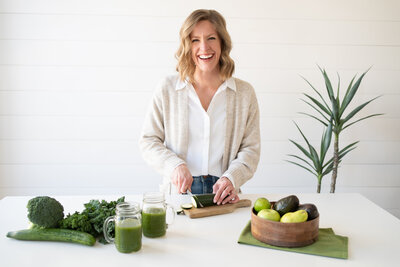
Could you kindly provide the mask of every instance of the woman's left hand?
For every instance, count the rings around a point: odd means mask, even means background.
[[[235,203],[239,201],[239,198],[233,185],[231,181],[226,177],[221,177],[221,178],[217,180],[213,187],[213,193],[215,193],[214,202],[218,204],[218,205],[222,204],[231,203]]]

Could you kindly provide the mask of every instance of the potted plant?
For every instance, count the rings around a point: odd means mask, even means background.
[[[300,112],[300,113],[308,116],[322,123],[327,129],[324,134],[321,142],[321,152],[319,156],[314,153],[305,154],[303,150],[296,143],[291,140],[307,157],[313,161],[314,167],[318,166],[323,163],[324,157],[320,157],[323,155],[323,147],[325,154],[327,149],[322,143],[328,140],[326,136],[330,128],[334,135],[333,153],[333,157],[326,163],[321,166],[327,166],[324,171],[317,168],[314,169],[316,175],[322,175],[319,179],[319,183],[323,176],[332,171],[332,177],[331,179],[330,194],[335,192],[339,164],[341,161],[342,157],[352,150],[356,148],[356,145],[359,141],[350,144],[339,151],[339,142],[342,131],[354,124],[360,121],[376,116],[383,115],[382,113],[369,115],[352,121],[355,115],[367,105],[380,96],[373,98],[358,106],[349,112],[347,110],[348,107],[358,90],[362,80],[369,70],[369,69],[360,76],[354,84],[353,83],[357,75],[354,76],[347,88],[342,100],[340,98],[340,77],[338,74],[338,83],[336,96],[334,92],[332,84],[325,70],[319,67],[324,79],[326,89],[329,99],[326,100],[321,94],[308,80],[303,77],[304,80],[309,84],[320,100],[305,93],[304,94],[308,100],[302,100],[318,113],[316,116],[308,113]],[[294,156],[304,162],[305,160],[300,157]],[[312,150],[307,140],[310,151]],[[301,166],[294,162],[290,162],[297,165]],[[305,136],[302,134],[304,139],[306,140]],[[300,132],[300,128],[296,125]],[[332,163],[332,169],[330,167]]]

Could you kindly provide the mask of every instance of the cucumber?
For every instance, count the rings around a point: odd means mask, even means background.
[[[193,195],[192,198],[192,203],[195,208],[199,208],[211,206],[218,205],[212,201],[214,200],[215,194],[199,194],[197,195]]]
[[[186,204],[182,204],[181,207],[183,209],[187,209],[185,210],[190,209],[194,206],[193,205],[192,203],[188,203]]]
[[[74,230],[64,229],[49,228],[47,229],[26,229],[17,231],[9,232],[7,233],[7,237],[19,240],[40,241],[54,241],[65,242],[76,243],[89,246],[93,246],[95,244],[96,240],[92,235],[87,233]]]

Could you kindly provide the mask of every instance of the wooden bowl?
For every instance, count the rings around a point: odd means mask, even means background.
[[[271,245],[282,247],[300,247],[309,245],[313,243],[318,239],[319,223],[319,216],[313,220],[300,223],[283,223],[269,220],[257,216],[255,211],[256,210],[252,209],[251,220],[251,232],[254,238],[264,243]]]

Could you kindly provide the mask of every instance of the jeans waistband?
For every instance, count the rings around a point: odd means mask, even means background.
[[[213,178],[214,177],[218,179],[219,177],[211,175],[201,175],[197,176],[193,176],[193,178],[204,178],[202,179]]]

